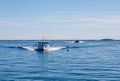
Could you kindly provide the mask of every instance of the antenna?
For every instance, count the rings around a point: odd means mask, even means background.
[[[51,29],[51,25],[49,28],[49,45],[50,43],[50,39]]]

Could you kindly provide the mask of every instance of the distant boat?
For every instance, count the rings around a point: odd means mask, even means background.
[[[37,45],[37,49],[35,50],[40,51],[49,51],[50,47],[50,46],[49,42],[45,41],[40,41],[42,42],[38,42]]]
[[[75,43],[79,43],[81,41],[79,40],[75,40],[74,44]]]

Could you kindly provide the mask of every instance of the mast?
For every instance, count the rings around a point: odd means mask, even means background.
[[[49,27],[49,45],[50,43],[50,37],[51,31],[51,27]]]

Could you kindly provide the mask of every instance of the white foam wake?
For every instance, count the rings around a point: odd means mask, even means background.
[[[25,46],[21,48],[26,49],[31,51],[34,51],[36,48],[37,47]]]
[[[67,47],[63,46],[60,46],[58,47],[51,47],[47,50],[49,51],[53,51],[60,50]],[[25,46],[21,48],[28,50],[33,51],[37,50],[37,47],[27,46]]]
[[[84,43],[84,41],[79,41],[79,43]]]
[[[53,51],[60,50],[67,47],[63,46],[60,46],[58,47],[50,47],[48,51]]]

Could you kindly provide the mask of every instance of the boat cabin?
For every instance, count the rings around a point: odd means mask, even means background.
[[[38,42],[37,45],[38,46],[37,50],[40,51],[48,51],[50,47],[49,42]]]

